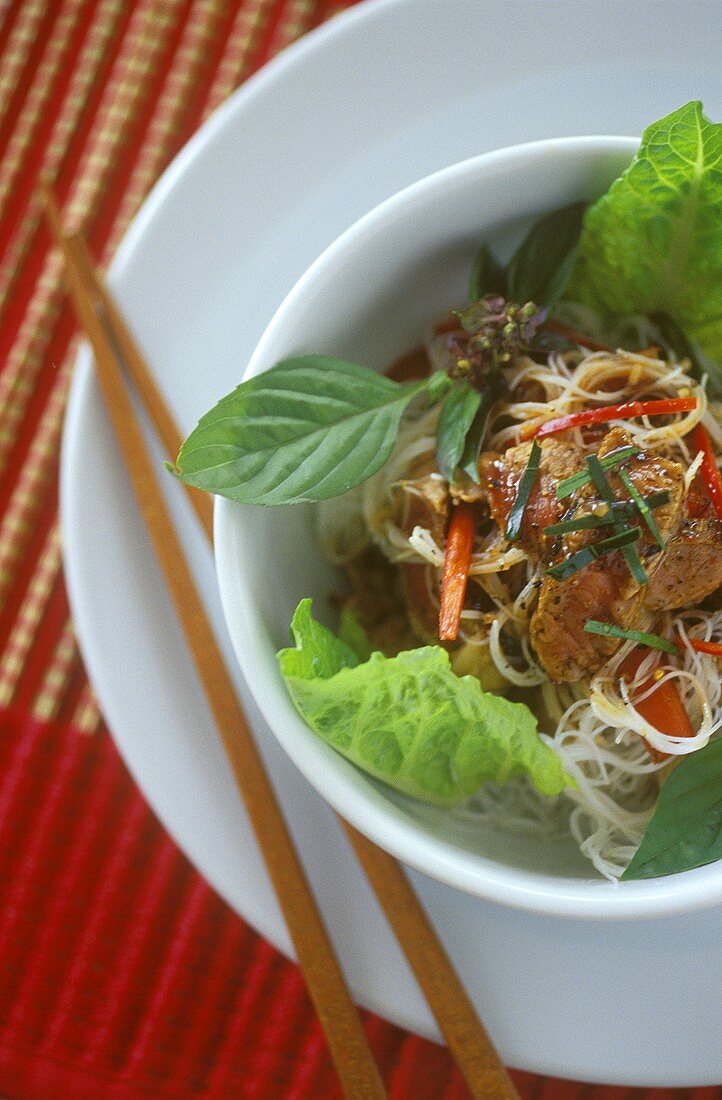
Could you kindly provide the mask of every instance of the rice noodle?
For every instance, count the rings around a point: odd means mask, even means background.
[[[583,852],[603,876],[616,881],[637,848],[653,810],[659,788],[659,773],[669,765],[652,761],[644,742],[675,759],[699,749],[722,729],[722,689],[716,658],[692,650],[688,638],[722,641],[722,612],[694,608],[666,614],[665,634],[682,638],[681,653],[659,682],[674,682],[696,732],[693,738],[673,738],[651,727],[631,701],[658,666],[661,654],[651,650],[629,684],[618,672],[635,643],[625,643],[592,679],[575,683],[551,683],[535,658],[529,640],[529,623],[540,581],[540,569],[519,546],[509,546],[496,529],[475,544],[469,575],[493,611],[464,611],[459,637],[470,645],[487,645],[495,666],[508,683],[518,689],[534,689],[542,705],[542,737],[560,757],[575,785],[554,800],[541,797],[526,780],[515,780],[501,788],[488,786],[471,800],[462,813],[520,830],[553,835],[567,827]],[[551,354],[544,364],[520,356],[508,370],[509,399],[496,405],[487,433],[487,448],[498,452],[521,441],[521,429],[595,404],[614,404],[636,399],[695,396],[696,408],[655,427],[646,416],[618,422],[642,450],[682,463],[687,493],[703,458],[690,452],[684,437],[702,420],[715,446],[722,450],[722,409],[708,404],[705,388],[689,376],[687,362],[672,363],[622,351],[615,354],[579,351]],[[424,562],[440,569],[445,552],[430,530],[416,525],[408,535],[396,514],[397,487],[423,465],[434,469],[438,409],[413,411],[403,421],[393,453],[383,469],[356,491],[320,509],[322,545],[333,562],[348,560],[365,541],[372,540],[392,562]],[[436,338],[431,347],[432,360],[444,364],[444,342]],[[583,446],[580,429],[568,434]]]

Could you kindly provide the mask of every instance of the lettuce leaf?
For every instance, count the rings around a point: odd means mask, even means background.
[[[442,806],[454,806],[471,796],[486,782],[504,783],[516,775],[527,774],[541,793],[551,796],[561,792],[566,782],[559,757],[538,737],[535,718],[527,706],[484,692],[474,676],[457,677],[451,669],[448,655],[442,647],[423,647],[388,658],[376,651],[362,664],[351,648],[312,618],[310,599],[300,603],[290,624],[296,647],[282,650],[277,658],[296,709],[313,730],[356,765],[400,791]]]
[[[712,124],[704,115],[700,101],[693,101],[648,127],[632,165],[586,213],[577,260],[567,291],[567,297],[614,316],[657,313],[667,314],[713,360],[722,360],[722,124]],[[707,364],[715,389],[722,392],[722,367],[717,363]]]

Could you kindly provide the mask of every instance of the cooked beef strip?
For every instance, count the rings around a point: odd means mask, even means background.
[[[568,500],[559,501],[556,496],[556,486],[559,481],[583,468],[585,453],[582,448],[570,442],[550,438],[542,441],[539,474],[524,512],[520,542],[524,548],[535,556],[546,557],[550,552],[550,543],[557,542],[542,534],[545,527],[560,520],[571,510]],[[502,455],[484,453],[479,460],[480,481],[486,492],[492,517],[503,532],[506,528],[508,518],[515,499],[519,482],[528,463],[533,443],[527,442],[511,448]]]
[[[679,531],[668,542],[659,567],[652,576],[645,595],[644,606],[650,611],[669,610],[698,604],[722,584],[722,523],[717,519],[688,519],[684,520]]]
[[[542,580],[538,603],[530,623],[530,636],[538,657],[552,680],[578,680],[599,670],[621,644],[620,640],[586,633],[583,626],[590,619],[614,623],[624,628],[640,628],[648,625],[649,614],[644,610],[645,590],[633,577],[621,552],[617,551],[583,568],[564,581],[546,575]],[[682,467],[677,463],[654,456],[639,455],[625,464],[625,469],[638,492],[644,496],[660,490],[670,492],[670,501],[653,512],[662,538],[666,540],[679,527],[684,488]],[[559,539],[552,557],[546,560],[550,565],[570,556],[600,538],[600,530],[573,532]],[[661,562],[662,555],[647,528],[640,520],[643,534],[636,546],[649,577]],[[600,459],[629,444],[630,438],[618,427],[606,432],[598,451]],[[581,513],[589,512],[591,503],[600,503],[596,489],[589,485],[582,503],[579,492],[572,495]],[[630,494],[613,468],[607,476],[618,500],[628,499]],[[612,528],[605,528],[604,535],[612,534]]]
[[[538,602],[530,621],[530,636],[539,659],[552,680],[576,680],[595,673],[619,646],[621,641],[589,634],[584,631],[586,620],[595,619],[633,629],[648,626],[651,608],[646,607],[646,586],[640,586],[633,578],[621,552],[617,551],[584,567],[563,582],[545,574],[541,581]],[[543,527],[575,514],[587,514],[601,502],[594,486],[589,484],[562,501],[556,499],[556,482],[584,467],[585,450],[562,439],[543,439],[539,479],[525,511],[520,541],[526,550],[548,567],[612,532],[611,528],[572,532],[555,538],[543,534]],[[683,520],[684,474],[681,464],[656,456],[642,454],[624,464],[630,478],[641,496],[664,489],[670,494],[670,502],[654,510],[655,520],[664,541],[675,537]],[[519,480],[529,456],[531,444],[523,444],[500,456],[484,455],[480,465],[483,482],[488,486],[489,509],[503,531]],[[648,576],[653,577],[665,558],[641,519],[642,536],[636,545]],[[607,431],[597,452],[601,458],[630,443],[628,435],[617,427]],[[618,500],[629,499],[629,494],[615,469],[606,473]]]

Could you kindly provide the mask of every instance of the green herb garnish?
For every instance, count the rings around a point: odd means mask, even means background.
[[[616,501],[613,490],[599,459],[596,455],[588,455],[586,461],[590,476],[601,497],[608,505],[613,506]],[[640,585],[648,584],[648,577],[635,546],[625,544],[622,550],[623,556],[633,578]],[[620,533],[623,529],[621,521],[615,521],[614,526]]]
[[[178,475],[184,482],[243,503],[277,505],[323,500],[339,496],[370,477],[385,463],[394,445],[401,417],[412,400],[422,396],[429,402],[437,401],[453,384],[443,371],[417,382],[400,384],[359,365],[324,356],[309,355],[282,361],[267,371],[241,384],[204,416],[181,448],[177,461]]]
[[[655,634],[632,629],[626,629],[610,623],[588,620],[584,626],[585,632],[605,636],[634,641],[648,647],[675,655],[679,655],[679,649],[671,642]]]
[[[711,385],[719,395],[722,391],[722,254],[719,244],[719,227],[722,222],[722,124],[709,122],[699,101],[692,101],[646,128],[639,151],[628,169],[586,213],[576,264],[568,287],[567,298],[593,308],[608,317],[663,313],[672,319],[690,342],[699,344],[703,353],[710,358],[706,363]]]
[[[636,527],[621,532],[583,548],[561,562],[547,569],[546,573],[558,580],[566,580],[584,567],[615,550],[627,548],[641,536],[641,528]]]
[[[467,381],[463,380],[451,389],[442,407],[437,429],[436,446],[436,459],[440,472],[449,481],[453,481],[456,470],[460,463],[467,435],[473,423],[482,400],[482,392],[472,387]]]
[[[563,295],[574,266],[578,249],[586,203],[580,202],[549,212],[536,223],[510,261],[508,268],[508,295],[514,301],[534,300],[547,308],[552,307]]]
[[[481,247],[473,267],[470,285],[470,297],[472,301],[489,294],[498,294],[515,301],[523,302],[532,300],[549,309],[562,297],[575,264],[586,204],[581,202],[550,211],[534,224],[518,247],[505,268],[498,261],[486,243]]]
[[[649,506],[645,500],[637,490],[627,472],[623,468],[619,472],[619,476],[628,490],[652,536],[660,549],[664,549],[665,544]]]
[[[541,445],[534,439],[531,449],[529,459],[518,484],[517,493],[508,518],[505,536],[508,542],[514,542],[520,535],[524,513],[539,472],[541,453]]]
[[[591,476],[588,470],[581,470],[559,482],[556,488],[557,499],[563,499],[590,482]],[[610,469],[619,464],[627,461],[640,453],[640,448],[630,445],[621,448],[605,456],[598,461],[604,470]]]
[[[543,528],[543,534],[551,536],[564,534],[580,530],[593,529],[613,525],[616,519],[636,519],[640,509],[635,501],[616,501],[612,504],[605,504],[605,511],[599,510],[590,514],[578,515]],[[647,509],[657,508],[669,502],[670,498],[670,493],[664,489],[651,494],[641,500]]]
[[[488,245],[484,244],[479,250],[472,269],[469,287],[469,301],[476,301],[488,294],[500,295],[508,298],[508,283],[505,269],[494,256]]]
[[[664,782],[652,816],[639,848],[621,877],[625,880],[644,879],[685,871],[708,864],[722,857],[722,740],[715,740],[681,760]]]
[[[559,793],[569,781],[555,752],[537,736],[537,720],[528,706],[484,691],[475,676],[458,676],[452,671],[448,653],[440,646],[419,647],[389,659],[379,652],[363,655],[339,639],[312,616],[310,599],[299,602],[291,624],[294,646],[278,653],[278,662],[294,705],[307,724],[328,744],[370,774],[402,792],[442,806],[456,806],[488,782],[504,784],[516,775],[526,775],[542,794],[552,796]]]
[[[484,380],[484,390],[475,389],[464,379],[457,382],[450,392],[443,405],[437,429],[436,456],[440,471],[449,481],[453,481],[458,467],[479,484],[478,460],[492,408],[496,401],[500,399],[506,388],[500,369],[496,367],[489,370]]]

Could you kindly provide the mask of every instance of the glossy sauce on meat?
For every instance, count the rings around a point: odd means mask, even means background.
[[[645,586],[633,578],[620,550],[583,567],[563,581],[545,574],[540,581],[537,605],[530,621],[530,635],[537,657],[553,681],[573,681],[596,673],[621,644],[621,640],[588,634],[583,627],[590,618],[632,629],[648,629],[655,612],[695,604],[722,584],[722,524],[712,517],[690,519],[685,512],[684,471],[680,463],[655,455],[640,454],[625,463],[625,471],[641,496],[664,490],[670,499],[653,513],[666,548],[661,551],[640,516],[637,522],[643,533],[635,545],[649,580]],[[588,484],[560,502],[555,495],[558,481],[583,468],[587,451],[570,442],[551,437],[541,442],[540,475],[524,513],[520,543],[545,569],[569,557],[587,545],[613,533],[611,527],[577,531],[554,537],[544,534],[544,528],[570,516],[587,514],[602,503],[594,486]],[[479,464],[491,514],[503,531],[523,472],[532,447],[528,442],[501,455],[484,455]],[[612,453],[631,442],[624,431],[615,427],[606,433],[598,449],[599,458]],[[617,500],[629,500],[629,493],[615,470],[609,470],[607,476]]]

